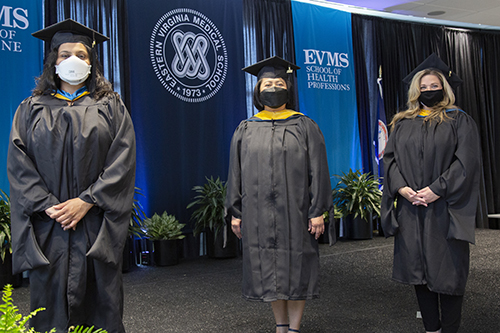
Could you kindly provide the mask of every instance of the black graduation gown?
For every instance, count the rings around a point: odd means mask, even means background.
[[[119,97],[111,96],[97,101],[87,95],[74,101],[70,107],[66,101],[50,96],[29,97],[21,103],[15,115],[11,131],[7,167],[10,184],[13,255],[13,269],[15,273],[30,270],[31,308],[46,307],[45,311],[39,312],[30,322],[37,331],[47,331],[54,327],[60,332],[66,332],[68,325],[89,324],[104,328],[110,332],[124,332],[122,321],[123,301],[121,266],[133,199],[135,171],[135,136],[130,115]],[[44,211],[51,206],[76,197],[95,205],[78,224],[75,230],[64,231],[59,223],[49,218]]]
[[[382,202],[382,226],[386,237],[395,235],[393,279],[400,282],[416,285],[427,284],[430,290],[439,293],[454,295],[463,295],[469,270],[469,243],[474,243],[475,218],[479,193],[479,178],[481,170],[479,137],[475,123],[471,117],[461,110],[449,110],[446,114],[452,118],[439,124],[435,121],[430,123],[424,121],[423,117],[399,120],[389,138],[384,157],[385,175]],[[427,206],[415,206],[398,194],[398,189],[407,185],[417,191],[427,186],[441,198]],[[397,208],[393,203],[397,198]]]
[[[320,216],[332,206],[331,190],[324,139],[320,130],[316,123],[304,115],[296,115],[284,120],[261,120],[256,117],[243,121],[236,130],[233,136],[230,153],[230,163],[226,203],[228,214],[242,219],[243,269],[243,284],[242,291],[244,298],[251,300],[274,301],[279,299],[286,300],[300,300],[317,298],[319,294],[318,278],[319,272],[319,261],[318,244],[313,235],[308,232],[308,219]]]

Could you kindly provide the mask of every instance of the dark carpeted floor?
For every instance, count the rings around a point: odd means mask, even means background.
[[[128,333],[156,332],[274,332],[274,322],[270,304],[244,301],[240,296],[241,274],[241,258],[229,259],[217,259],[201,258],[194,260],[181,260],[180,265],[164,267],[139,266],[124,274],[125,305],[124,322]],[[393,239],[376,236],[373,240],[357,241],[340,241],[332,247],[325,244],[320,244],[321,258],[321,299],[307,302],[301,329],[301,333],[322,332],[359,332],[364,333],[385,332],[424,332],[421,320],[416,318],[417,308],[413,287],[391,281]],[[476,230],[476,246],[471,246],[471,268],[464,302],[461,332],[500,333],[500,230]],[[14,289],[14,301],[19,307],[22,314],[28,314],[29,286]]]

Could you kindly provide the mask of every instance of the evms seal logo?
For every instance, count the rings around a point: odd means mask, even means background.
[[[158,78],[166,90],[178,98],[186,102],[196,103],[204,101],[214,96],[223,85],[227,71],[227,49],[221,34],[215,25],[203,14],[194,10],[185,8],[179,8],[168,12],[159,19],[152,32],[150,43],[150,54],[153,67]]]

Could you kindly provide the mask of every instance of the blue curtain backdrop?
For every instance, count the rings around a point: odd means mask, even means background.
[[[183,223],[187,223],[191,213],[185,209],[194,196],[192,186],[205,184],[205,177],[214,176],[226,181],[229,159],[229,146],[233,131],[242,119],[246,118],[244,74],[241,70],[243,63],[243,53],[242,2],[233,0],[180,0],[174,1],[128,0],[131,72],[131,110],[137,137],[137,170],[136,185],[144,191],[144,197],[138,197],[148,216],[156,212],[161,213],[165,210],[170,214],[174,214]]]
[[[6,161],[9,135],[14,114],[21,101],[30,95],[35,85],[35,77],[41,74],[43,58],[42,42],[30,35],[42,27],[42,2],[37,0],[0,0],[0,70],[1,74],[0,87],[1,94],[0,115],[0,139],[3,144],[0,145],[0,189],[9,192],[9,184],[7,178]]]
[[[317,122],[323,133],[327,148],[330,175],[339,174],[348,171],[350,167],[354,170],[361,169],[361,156],[356,99],[356,87],[355,83],[353,50],[351,34],[351,14],[329,8],[296,1],[292,1],[292,6],[295,42],[296,60],[301,69],[297,71],[297,75],[299,99],[299,110],[309,116]],[[334,178],[332,184],[336,183]]]

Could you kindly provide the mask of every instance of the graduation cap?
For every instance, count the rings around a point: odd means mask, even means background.
[[[452,88],[454,90],[463,82],[461,78],[456,75],[435,53],[433,53],[427,58],[419,65],[409,74],[403,79],[403,82],[409,85],[411,82],[415,74],[420,71],[427,69],[434,69],[440,71],[445,77]]]
[[[35,37],[45,41],[46,43],[50,43],[50,49],[58,48],[62,43],[82,43],[88,47],[92,48],[96,45],[108,40],[109,38],[90,28],[71,19],[66,19],[66,20],[56,23],[48,27],[31,34]]]
[[[252,75],[257,76],[258,80],[265,78],[278,78],[287,79],[289,74],[293,73],[294,69],[295,70],[301,69],[298,66],[277,56],[274,56],[263,60],[242,69],[243,70]]]

